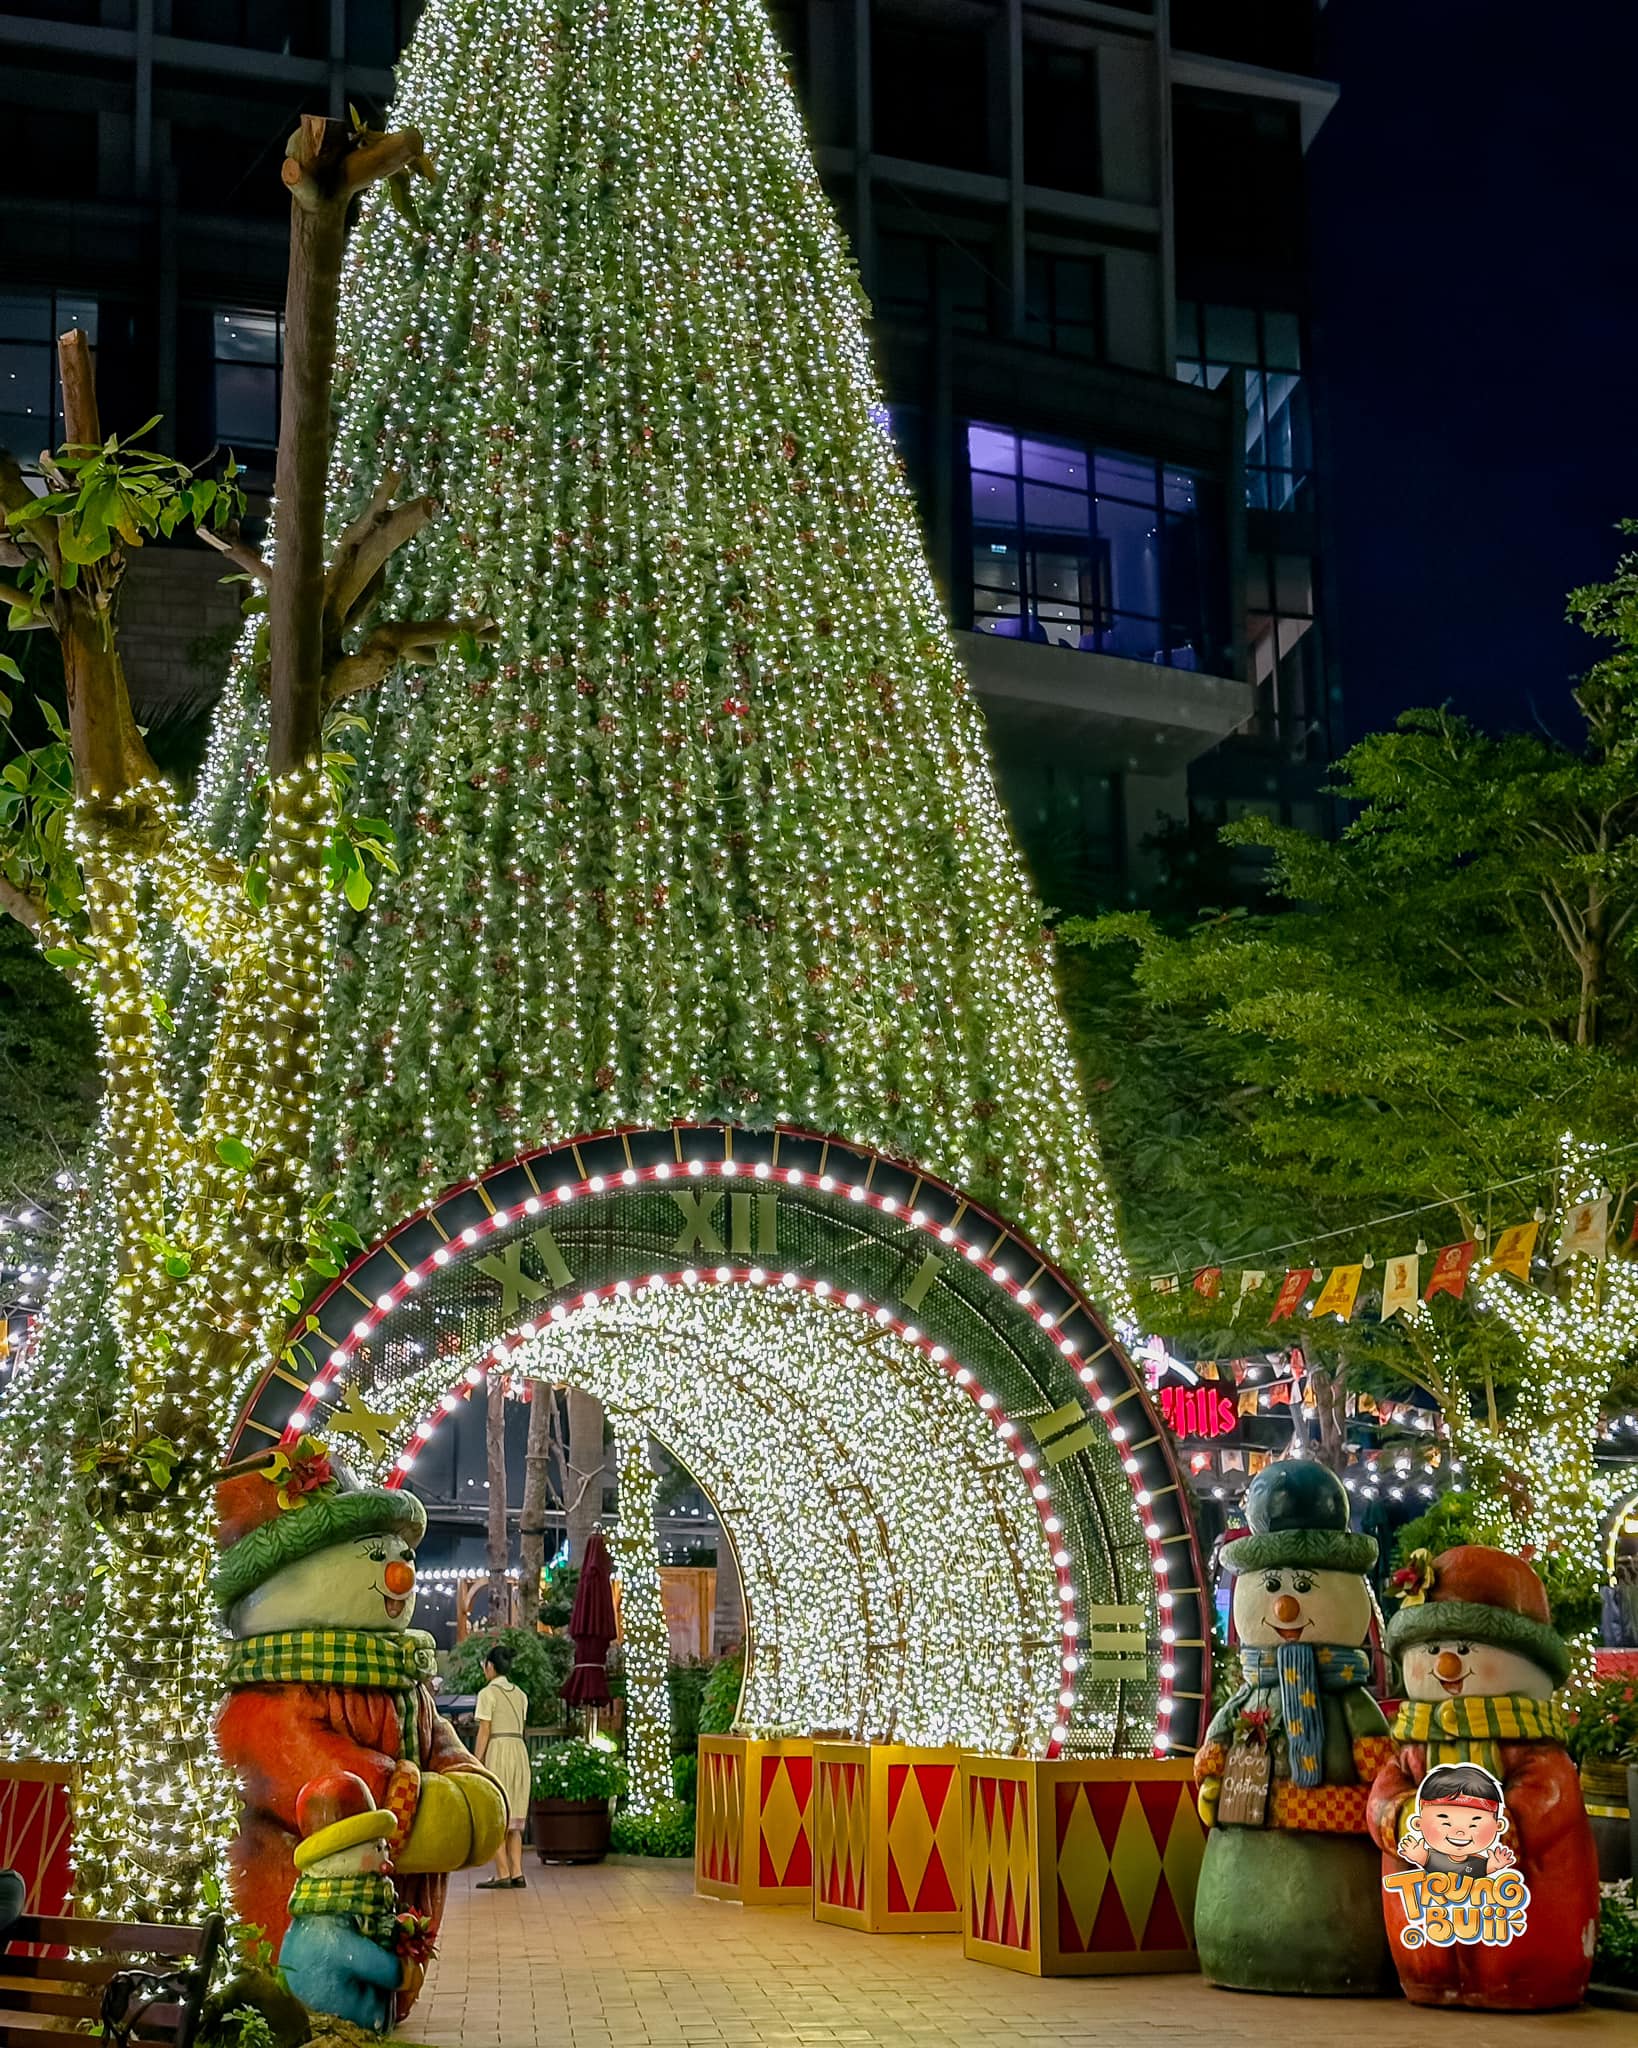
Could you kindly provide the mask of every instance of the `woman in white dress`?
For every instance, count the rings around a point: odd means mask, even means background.
[[[527,1696],[508,1676],[514,1653],[508,1645],[496,1644],[485,1653],[484,1666],[487,1682],[476,1698],[476,1755],[506,1792],[509,1824],[495,1858],[496,1876],[480,1882],[477,1889],[525,1888],[522,1866],[522,1833],[528,1814],[530,1786],[529,1756],[524,1736],[527,1714]]]

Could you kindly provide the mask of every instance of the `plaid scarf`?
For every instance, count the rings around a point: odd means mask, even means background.
[[[1568,1727],[1557,1702],[1523,1695],[1501,1695],[1431,1701],[1404,1700],[1396,1715],[1392,1731],[1396,1741],[1426,1744],[1428,1767],[1464,1762],[1476,1763],[1500,1779],[1502,1772],[1499,1744],[1504,1741],[1546,1741],[1567,1745]]]
[[[1281,1721],[1289,1742],[1289,1764],[1293,1784],[1315,1788],[1323,1782],[1324,1721],[1319,1695],[1365,1686],[1372,1672],[1368,1651],[1351,1646],[1298,1644],[1241,1647],[1242,1674],[1246,1682],[1228,1706],[1232,1716],[1255,1691],[1278,1689]]]
[[[358,1873],[345,1876],[299,1874],[289,1900],[290,1916],[351,1916],[356,1922],[359,1932],[383,1947],[393,1948],[397,1933],[397,1891],[391,1879],[383,1873]]]
[[[306,1683],[391,1690],[397,1695],[401,1726],[401,1756],[418,1761],[418,1688],[436,1669],[434,1640],[423,1631],[375,1631],[336,1629],[310,1629],[254,1635],[233,1643],[226,1677],[230,1688],[261,1684]]]

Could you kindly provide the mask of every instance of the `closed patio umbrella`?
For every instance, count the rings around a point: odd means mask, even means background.
[[[610,1557],[601,1530],[592,1532],[582,1564],[568,1630],[576,1653],[574,1663],[560,1690],[561,1698],[569,1704],[592,1709],[594,1730],[596,1709],[611,1702],[606,1665],[608,1653],[616,1632]]]

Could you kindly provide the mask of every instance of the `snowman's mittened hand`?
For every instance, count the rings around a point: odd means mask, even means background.
[[[1208,1829],[1214,1826],[1221,1790],[1221,1778],[1216,1776],[1209,1776],[1202,1779],[1196,1789],[1197,1806],[1202,1823]]]
[[[492,1860],[505,1834],[507,1822],[505,1795],[489,1774],[474,1770],[423,1774],[415,1818],[401,1852],[395,1857],[395,1868],[402,1873],[449,1872]]]

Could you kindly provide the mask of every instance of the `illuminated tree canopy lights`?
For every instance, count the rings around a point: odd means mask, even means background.
[[[858,280],[819,180],[760,0],[431,0],[404,61],[392,119],[424,133],[441,181],[411,212],[372,205],[355,232],[340,338],[337,521],[392,468],[445,509],[385,570],[390,601],[418,616],[445,604],[499,621],[498,642],[361,698],[356,810],[390,820],[397,863],[364,913],[343,913],[319,1097],[317,1171],[359,1227],[387,1224],[459,1179],[530,1144],[629,1122],[789,1119],[911,1157],[995,1206],[1092,1281],[1118,1327],[1134,1327],[1125,1269],[1055,994],[1040,910],[992,784],[981,715],[955,657],[865,344]],[[240,763],[262,708],[248,686],[218,726],[199,809],[215,837],[237,844],[255,809]]]

